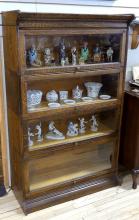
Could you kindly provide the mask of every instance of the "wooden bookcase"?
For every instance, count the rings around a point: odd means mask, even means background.
[[[29,213],[39,209],[57,204],[84,195],[116,185],[118,184],[117,168],[118,164],[119,139],[123,96],[124,80],[126,60],[128,29],[130,22],[134,19],[134,15],[87,15],[22,13],[18,11],[3,13],[2,17],[3,21],[4,47],[8,113],[8,119],[11,159],[12,175],[12,185],[15,193],[25,213]],[[103,86],[99,94],[107,94],[111,95],[111,99],[107,100],[102,100],[98,98],[89,102],[79,101],[72,105],[62,104],[59,108],[53,109],[49,108],[45,97],[47,92],[53,90],[57,92],[61,90],[68,90],[70,99],[72,96],[72,89],[78,85],[83,91],[83,96],[86,96],[87,92],[84,83],[89,81],[94,82],[101,82]],[[97,133],[90,131],[89,123],[86,126],[86,132],[73,137],[67,137],[66,134],[69,121],[79,123],[78,118],[84,117],[87,122],[95,114],[99,124]],[[71,51],[71,46],[76,45],[78,52],[78,56],[80,56],[80,51],[84,40],[88,42],[89,54],[90,60],[84,64],[72,66],[70,57]],[[32,110],[27,108],[27,91],[30,89],[37,89],[43,92],[42,102],[39,106]],[[29,66],[26,60],[28,50],[34,44],[38,49],[39,58],[42,62],[41,67],[35,67]],[[66,137],[64,140],[48,140],[45,138],[48,128],[49,121],[54,121],[57,129],[61,131]],[[28,148],[28,127],[35,134],[35,125],[41,122],[44,140],[40,143],[33,139],[34,144]],[[58,46],[61,40],[65,42],[67,55],[69,58],[69,64],[64,66],[60,66]],[[43,51],[45,47],[53,49],[55,61],[55,65],[47,66],[43,65]],[[93,49],[97,43],[104,49],[103,59],[98,62],[94,62],[93,58]],[[112,62],[107,62],[106,51],[110,44],[114,51]]]

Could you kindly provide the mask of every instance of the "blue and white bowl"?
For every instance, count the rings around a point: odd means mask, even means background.
[[[43,95],[42,91],[38,90],[28,90],[27,93],[27,107],[29,108],[34,107],[40,104],[42,99],[42,95]]]

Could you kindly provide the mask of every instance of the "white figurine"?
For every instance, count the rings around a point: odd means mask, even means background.
[[[32,134],[30,130],[32,129],[28,128],[28,145],[30,148],[33,144],[33,140],[32,142],[31,137],[35,136],[34,135],[33,132]]]
[[[74,124],[73,122],[69,122],[67,134],[67,136],[77,136],[78,134],[78,124]]]
[[[72,59],[72,65],[76,65],[77,63],[77,51],[76,47],[72,47],[71,49]]]
[[[109,47],[107,51],[107,57],[108,63],[109,61],[112,62],[113,58],[113,51],[112,47]]]
[[[51,63],[51,52],[50,48],[45,48],[44,53],[44,61],[45,65],[50,65]]]
[[[80,124],[79,133],[81,134],[85,133],[86,128],[85,124],[87,124],[87,123],[84,118],[79,118]]]
[[[65,66],[65,59],[63,58],[61,58],[61,66]]]
[[[92,123],[91,127],[91,131],[97,132],[98,130],[98,123],[96,119],[95,115],[92,115],[92,118],[90,120]]]
[[[41,124],[40,122],[40,125],[36,125],[36,127],[35,127],[37,130],[38,132],[34,135],[37,135],[37,142],[39,142],[43,141],[42,133]]]
[[[61,140],[65,139],[65,137],[61,132],[56,129],[54,123],[55,125],[54,121],[51,121],[49,124],[48,129],[48,133],[46,134],[46,138],[52,140]]]
[[[37,50],[34,44],[33,44],[29,50],[27,52],[27,56],[30,66],[35,66],[36,67],[41,66],[42,63],[41,62],[38,58],[38,55]]]

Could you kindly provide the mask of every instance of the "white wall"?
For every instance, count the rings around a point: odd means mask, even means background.
[[[43,12],[48,13],[46,12],[57,13],[72,13],[93,14],[130,14],[135,14],[135,15],[138,21],[139,19],[139,1],[135,0],[117,0],[113,1],[107,0],[100,1],[102,0],[33,0],[14,0],[16,1],[10,0],[3,0],[5,1],[0,1],[0,12],[4,11],[15,10],[20,10],[26,12]],[[127,76],[126,78],[127,80],[131,78],[131,70],[133,65],[139,65],[139,61],[138,57],[139,53],[139,48],[135,50],[130,50],[130,48],[129,47],[128,53],[127,72]],[[0,18],[0,42],[2,42],[2,33],[1,20],[1,16]],[[10,184],[10,170],[9,172],[9,186]],[[3,54],[0,54],[0,56],[3,60]],[[5,108],[6,110],[6,106],[5,104]],[[4,75],[4,70],[3,73]]]

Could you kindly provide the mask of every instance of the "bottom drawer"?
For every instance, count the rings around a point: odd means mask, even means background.
[[[115,141],[107,142],[102,144],[86,143],[80,143],[80,145],[66,150],[53,152],[52,154],[44,158],[38,159],[33,160],[29,162],[29,176],[30,190],[36,190],[41,188],[46,187],[50,188],[65,182],[74,180],[91,175],[97,174],[97,172],[103,171],[112,168],[114,160],[112,160],[115,149]]]

